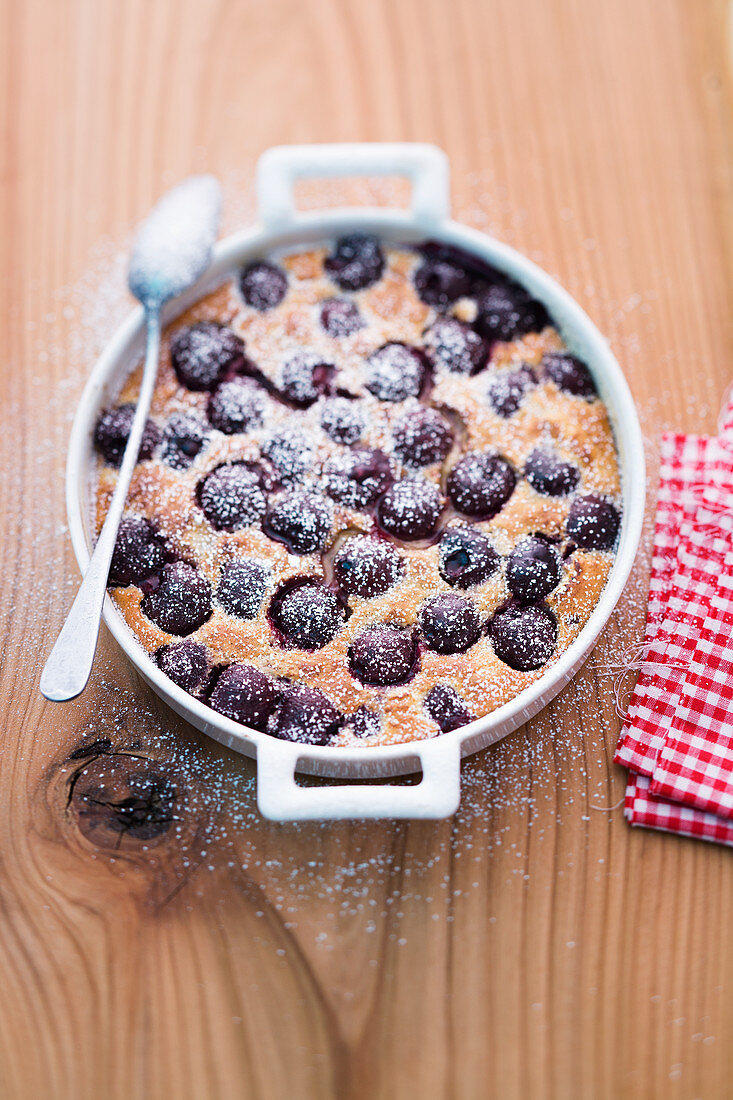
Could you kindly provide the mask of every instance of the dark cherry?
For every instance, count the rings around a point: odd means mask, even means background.
[[[517,600],[523,603],[531,603],[543,599],[559,584],[562,574],[562,562],[556,549],[544,539],[534,536],[527,536],[520,541],[511,552],[507,561],[506,576],[508,587]]]
[[[245,619],[252,619],[257,615],[265,594],[270,574],[266,567],[253,559],[240,559],[228,562],[223,567],[216,592],[216,598],[221,607],[230,614]]]
[[[352,733],[356,738],[364,738],[374,736],[380,731],[381,721],[377,714],[364,704],[351,714],[345,717],[342,727],[343,731]]]
[[[367,536],[353,536],[343,542],[334,559],[334,573],[339,586],[346,594],[367,598],[373,598],[386,592],[400,580],[404,572],[404,563],[395,548],[388,542]]]
[[[321,409],[320,420],[321,426],[328,437],[336,442],[347,445],[355,443],[360,437],[364,429],[364,418],[360,401],[338,396],[326,399]]]
[[[552,496],[562,496],[571,493],[578,485],[580,478],[580,473],[576,466],[571,463],[563,461],[553,452],[545,448],[537,448],[529,456],[525,465],[524,474],[531,486],[540,494]]]
[[[170,418],[164,431],[161,457],[164,462],[175,469],[185,469],[191,464],[201,451],[207,438],[207,427],[197,416],[185,413],[174,413]]]
[[[430,649],[442,654],[451,654],[468,650],[479,638],[481,631],[480,615],[470,600],[453,592],[438,594],[425,602],[419,612],[418,622],[423,638]]]
[[[482,583],[490,577],[498,568],[501,558],[486,534],[477,528],[468,526],[452,527],[442,535],[439,546],[440,556],[440,574],[448,584],[463,589]]]
[[[513,468],[507,460],[491,452],[471,452],[463,457],[452,469],[447,479],[447,493],[456,510],[470,516],[490,517],[496,514],[510,498],[515,488],[516,478]]]
[[[287,276],[281,268],[267,262],[259,261],[250,264],[241,271],[240,278],[240,289],[245,302],[256,310],[263,312],[278,306],[287,293],[288,285]]]
[[[378,239],[371,235],[355,233],[340,238],[336,243],[333,253],[326,258],[324,265],[326,272],[341,289],[354,291],[362,289],[374,283],[381,277],[384,266],[384,259]]]
[[[94,432],[94,446],[110,465],[117,467],[121,465],[122,459],[134,418],[135,406],[130,403],[103,411],[98,418]],[[138,456],[138,461],[150,459],[161,438],[160,430],[154,422],[147,419]]]
[[[549,322],[548,314],[543,304],[532,298],[525,289],[515,284],[499,283],[486,288],[477,298],[477,316],[474,324],[477,331],[489,340],[509,341],[533,331],[541,331]]]
[[[459,298],[470,294],[473,286],[473,277],[458,261],[439,255],[428,255],[414,272],[414,284],[418,294],[423,302],[438,309],[444,309]]]
[[[372,449],[354,449],[335,456],[324,465],[324,486],[327,493],[334,499],[351,508],[365,508],[373,504],[388,488],[394,479],[388,457],[383,451]]]
[[[428,714],[437,724],[442,732],[447,732],[461,727],[473,721],[475,717],[467,708],[464,702],[451,686],[443,684],[438,684],[431,689],[425,698],[424,705]]]
[[[347,337],[364,327],[364,322],[355,303],[347,299],[335,298],[329,298],[322,303],[320,314],[320,321],[321,325],[328,335],[335,338]]]
[[[199,502],[206,517],[215,529],[232,530],[258,522],[265,512],[266,502],[259,473],[242,462],[218,467],[204,478],[198,489]]]
[[[270,434],[261,444],[261,451],[269,460],[281,481],[288,485],[301,479],[311,466],[313,461],[313,450],[304,433],[297,427],[287,426]]]
[[[209,701],[211,708],[225,716],[256,730],[264,731],[269,719],[281,696],[281,687],[271,678],[253,666],[243,663],[234,663],[223,670],[219,676]]]
[[[244,363],[244,343],[230,328],[214,321],[201,321],[179,330],[171,337],[170,346],[172,364],[180,382],[192,391],[204,391],[213,389],[224,376],[233,372]]]
[[[191,634],[207,621],[212,611],[212,595],[210,583],[195,569],[183,561],[164,565],[160,577],[160,583],[143,598],[141,605],[143,613],[162,630],[168,633],[181,636]]]
[[[370,355],[367,364],[366,388],[380,400],[391,402],[402,401],[409,397],[415,397],[420,394],[425,378],[425,367],[422,357],[416,349],[397,342],[391,342],[378,349]]]
[[[383,530],[397,539],[408,541],[426,539],[434,534],[445,506],[445,502],[437,486],[425,480],[409,480],[397,481],[377,504],[377,519]]]
[[[541,365],[544,376],[552,381],[562,390],[572,395],[586,397],[592,397],[596,395],[596,387],[588,368],[580,359],[567,353],[556,352],[545,355],[542,360]]]
[[[109,573],[108,581],[109,585],[125,586],[138,583],[158,572],[169,558],[165,540],[153,523],[146,518],[130,518],[122,519],[119,527]]]
[[[345,619],[345,609],[336,596],[320,581],[308,577],[294,582],[286,582],[282,589],[273,599],[270,609],[271,622],[282,636],[286,644],[302,649],[313,650],[321,648],[330,642],[342,626]]]
[[[595,495],[576,498],[571,505],[566,525],[566,534],[580,547],[586,549],[611,550],[615,544],[620,524],[620,514],[613,504]]]
[[[415,631],[408,628],[385,624],[379,624],[367,628],[356,637],[349,648],[348,659],[351,673],[365,685],[386,686],[406,682],[415,671],[418,659],[417,641]]]
[[[342,715],[324,693],[315,688],[302,684],[293,683],[284,690],[279,705],[273,714],[268,725],[268,733],[283,740],[316,745],[326,745],[338,732],[342,719]]]
[[[536,377],[532,368],[527,364],[523,364],[514,370],[502,370],[493,375],[487,388],[487,398],[491,407],[496,414],[504,418],[509,418],[517,412],[522,403],[527,392],[536,382]]]
[[[305,408],[312,404],[321,396],[330,392],[336,368],[331,364],[320,360],[318,356],[307,352],[298,352],[293,355],[282,365],[280,377],[280,392],[286,400],[301,408]]]
[[[456,318],[440,316],[425,334],[425,341],[435,365],[454,373],[472,375],[481,370],[486,364],[490,349],[489,342],[466,323]]]
[[[474,283],[473,293],[477,292],[483,286],[490,282],[501,281],[502,277],[498,271],[475,254],[460,247],[433,240],[427,240],[418,246],[417,250],[423,258],[444,260],[469,274]]]
[[[265,522],[265,530],[270,537],[285,544],[292,554],[307,554],[325,549],[330,536],[333,519],[333,510],[329,501],[318,494],[303,490],[290,490],[282,493],[270,501]]]
[[[394,424],[393,431],[396,452],[407,464],[420,467],[443,461],[453,447],[454,433],[449,422],[434,409],[422,406],[416,410],[406,413]]]
[[[177,685],[190,694],[200,690],[207,678],[209,664],[206,646],[189,640],[166,644],[158,648],[154,655],[154,660],[163,673]]]
[[[553,655],[557,640],[557,623],[550,609],[542,605],[531,604],[525,607],[512,606],[495,614],[490,624],[489,631],[496,656],[511,668],[520,671],[530,671],[540,669]]]
[[[213,427],[226,434],[234,434],[246,431],[262,424],[265,408],[265,392],[250,378],[235,378],[221,383],[209,400],[207,412],[209,421]]]

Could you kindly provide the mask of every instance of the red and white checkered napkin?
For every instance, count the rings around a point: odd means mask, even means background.
[[[650,781],[647,777],[630,773],[625,796],[624,814],[632,825],[640,825],[678,833],[685,836],[733,845],[733,824],[717,815],[690,808],[685,805],[656,797],[649,791]]]
[[[733,845],[733,579],[733,402],[728,402],[719,438],[665,434],[661,446],[661,476],[651,573],[649,605],[642,667],[617,748],[616,761],[631,769],[624,813],[632,823],[652,826]]]
[[[706,614],[680,690],[676,708],[668,733],[657,757],[650,785],[651,793],[673,799],[733,819],[733,548],[733,515],[722,516],[701,510],[696,517],[696,525],[681,553],[694,564],[689,567],[713,575],[710,599],[706,606]]]

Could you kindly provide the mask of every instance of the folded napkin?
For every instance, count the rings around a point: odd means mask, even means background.
[[[731,547],[733,517],[702,511],[697,514],[697,524],[680,554],[691,574],[703,574],[709,579],[699,600],[704,616],[680,688],[672,721],[655,763],[650,789],[653,794],[664,796],[733,819],[733,617],[733,551]]]
[[[639,677],[629,705],[615,759],[630,769],[624,813],[630,822],[733,845],[733,547],[733,401],[726,402],[718,438],[665,432],[660,447],[660,482],[651,569],[648,613]]]
[[[625,795],[624,814],[632,825],[639,825],[676,833],[685,836],[733,845],[733,824],[714,814],[693,809],[682,804],[653,796],[649,789],[650,781],[647,777],[630,773]]]

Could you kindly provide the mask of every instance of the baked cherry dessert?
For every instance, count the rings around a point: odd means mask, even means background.
[[[164,336],[157,385],[109,575],[109,592],[138,639],[173,685],[228,720],[283,740],[321,746],[382,745],[438,736],[476,721],[519,694],[562,654],[587,622],[608,579],[621,521],[618,461],[608,415],[587,365],[567,348],[543,305],[529,291],[473,255],[435,242],[399,246],[356,232],[319,247],[252,260],[172,322]],[[96,525],[104,521],[129,432],[140,382],[139,368],[96,423]]]

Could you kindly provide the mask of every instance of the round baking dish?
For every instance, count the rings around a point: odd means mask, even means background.
[[[169,308],[164,320],[170,319],[244,263],[267,252],[322,242],[350,231],[374,232],[387,241],[406,242],[432,238],[470,251],[526,286],[547,308],[571,350],[586,360],[609,413],[618,446],[623,492],[623,513],[617,553],[606,587],[585,628],[558,660],[534,683],[504,706],[460,729],[427,740],[389,747],[333,748],[293,744],[247,728],[216,713],[172,683],[144,651],[109,597],[105,601],[104,620],[120,646],[153,689],[179,714],[209,736],[258,760],[258,805],[264,816],[276,820],[394,817],[439,818],[454,813],[460,801],[460,758],[495,742],[535,715],[567,684],[585,659],[617,603],[633,564],[642,525],[645,493],[644,453],[638,419],[626,381],[608,345],[586,314],[554,280],[511,248],[449,219],[449,177],[447,157],[436,147],[417,144],[348,144],[281,147],[269,150],[260,159],[256,175],[260,224],[219,243],[210,271],[193,289]],[[113,399],[142,353],[145,338],[142,310],[137,310],[119,329],[94,368],[81,399],[71,434],[66,486],[70,533],[79,568],[86,570],[92,544],[91,507],[92,432],[100,408]],[[356,208],[304,214],[294,210],[293,187],[296,179],[379,175],[407,176],[413,185],[410,210]],[[346,779],[386,778],[422,770],[418,785],[298,785],[295,772]]]

